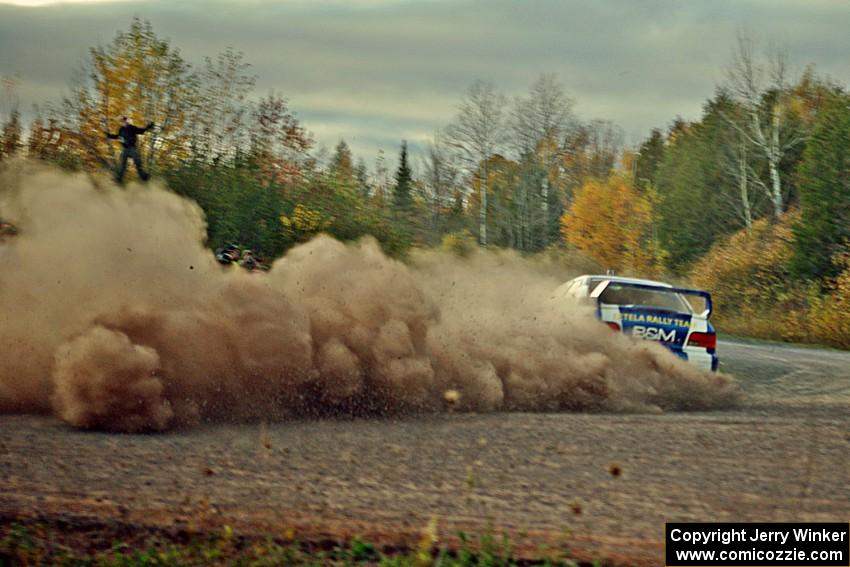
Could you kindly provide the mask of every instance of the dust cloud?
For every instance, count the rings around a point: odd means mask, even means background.
[[[371,238],[349,246],[323,236],[295,248],[263,275],[220,266],[203,244],[205,227],[202,211],[194,204],[154,184],[119,189],[106,180],[65,173],[26,161],[11,161],[0,168],[0,215],[17,225],[21,233],[0,243],[0,413],[51,412],[75,427],[124,432],[159,431],[203,422],[283,419],[310,416],[376,416],[443,411],[653,411],[720,408],[735,402],[737,388],[729,378],[699,371],[657,345],[614,334],[581,309],[553,303],[551,292],[561,281],[530,261],[508,253],[477,253],[466,260],[434,252],[416,253],[407,264],[387,258]]]

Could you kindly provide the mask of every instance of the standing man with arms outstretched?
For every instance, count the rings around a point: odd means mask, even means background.
[[[123,178],[126,171],[128,159],[132,158],[136,167],[138,175],[141,179],[146,181],[149,177],[148,173],[144,171],[141,160],[140,154],[136,145],[137,136],[143,134],[154,127],[154,123],[150,122],[144,129],[131,124],[125,115],[121,120],[122,125],[117,134],[106,132],[107,138],[120,140],[123,148],[120,160],[120,165],[116,175],[116,179],[119,183],[123,183]]]

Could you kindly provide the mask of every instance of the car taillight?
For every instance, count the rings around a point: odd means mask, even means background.
[[[615,322],[607,322],[608,327],[614,331],[616,332],[620,332],[621,328],[619,324]]]
[[[715,333],[696,332],[692,332],[688,340],[688,346],[694,346],[709,349],[715,349],[717,340]]]

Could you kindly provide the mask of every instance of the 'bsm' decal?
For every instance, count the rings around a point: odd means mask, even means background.
[[[632,327],[632,335],[641,339],[664,342],[676,342],[676,329],[671,329],[667,330],[660,328],[652,327],[648,327],[640,325],[636,325]]]

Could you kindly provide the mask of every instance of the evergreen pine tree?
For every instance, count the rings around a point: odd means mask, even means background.
[[[798,182],[801,213],[800,220],[794,228],[794,254],[791,264],[792,272],[800,278],[822,278],[835,276],[841,270],[834,262],[834,256],[845,248],[850,240],[850,97],[843,93],[830,98],[820,110],[812,133],[806,146],[798,173]]]
[[[656,171],[663,157],[664,149],[664,136],[659,129],[653,129],[650,136],[642,144],[636,157],[635,177],[634,182],[637,187],[644,189],[651,185],[655,185],[656,181]]]
[[[407,214],[411,212],[413,201],[412,195],[413,185],[412,172],[409,166],[408,161],[407,143],[404,140],[402,143],[398,168],[395,174],[395,184],[393,190],[393,206],[397,213]]]
[[[338,178],[348,180],[354,176],[354,167],[352,154],[347,144],[344,140],[340,140],[331,159],[330,168],[330,173]]]

